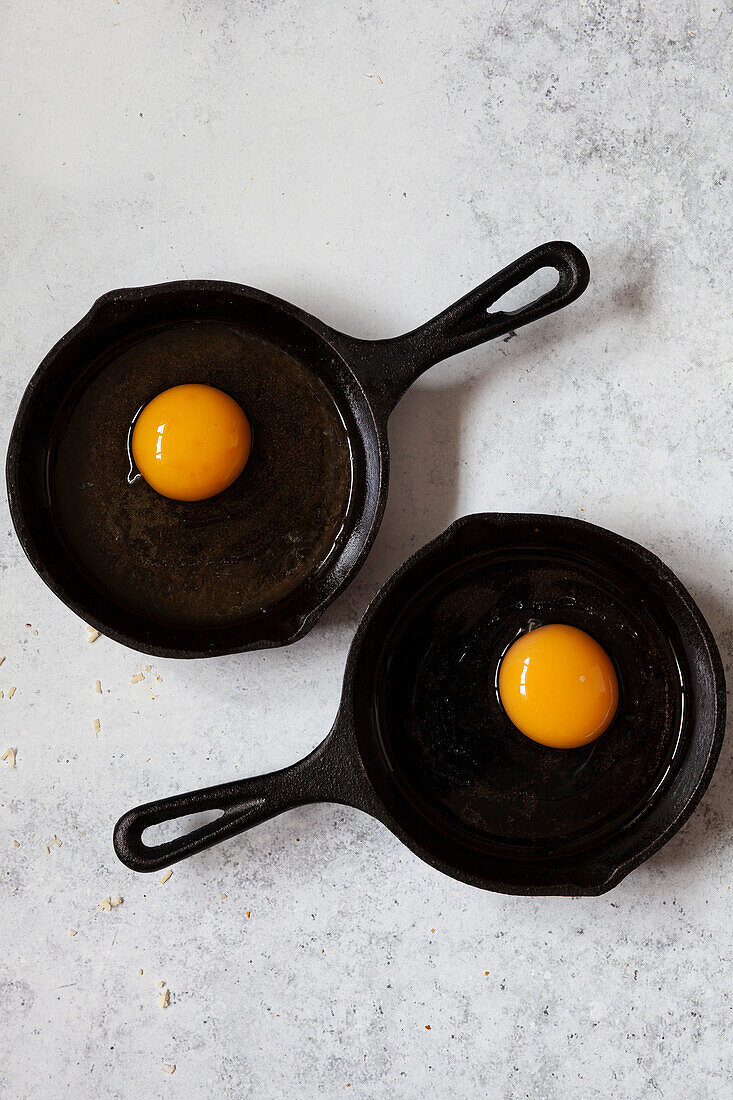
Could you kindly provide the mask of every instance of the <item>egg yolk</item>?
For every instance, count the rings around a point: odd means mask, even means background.
[[[165,497],[183,501],[203,500],[222,492],[239,476],[249,457],[251,445],[250,425],[240,406],[229,396],[217,388],[201,384],[184,384],[165,390],[146,405],[135,421],[131,442],[134,464],[151,487]]]
[[[605,732],[615,715],[618,703],[618,682],[611,660],[601,646],[585,632],[571,625],[551,624],[524,633],[509,648],[501,662],[498,683],[500,700],[510,720],[524,735],[541,744],[556,748],[572,748],[588,744]]]

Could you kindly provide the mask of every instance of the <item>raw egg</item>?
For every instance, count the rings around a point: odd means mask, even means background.
[[[251,432],[248,420],[236,401],[219,389],[203,384],[184,384],[165,390],[144,407],[135,421],[131,439],[132,456],[136,467],[151,487],[164,497],[184,501],[198,501],[214,496],[232,484],[243,470],[250,454]]]
[[[526,736],[539,743],[553,748],[573,748],[588,744],[605,732],[613,720],[618,704],[618,682],[612,662],[603,648],[588,634],[572,625],[552,624],[532,629],[518,637],[504,655],[499,670],[498,687],[501,703],[510,720]]]

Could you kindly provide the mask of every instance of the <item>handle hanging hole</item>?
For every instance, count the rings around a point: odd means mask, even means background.
[[[518,312],[533,304],[544,295],[555,289],[559,282],[560,276],[558,271],[553,267],[545,266],[535,272],[519,284],[510,289],[488,308],[486,312],[490,314],[502,312],[510,315]]]
[[[147,827],[142,834],[143,844],[154,847],[175,840],[206,825],[211,824],[217,820],[223,815],[224,811],[215,809],[195,813],[174,818]]]

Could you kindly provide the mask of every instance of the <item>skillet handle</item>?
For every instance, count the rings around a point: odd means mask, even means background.
[[[123,864],[138,872],[151,872],[159,870],[232,837],[285,811],[310,802],[328,801],[349,802],[348,792],[336,792],[339,769],[336,765],[342,751],[333,732],[304,760],[280,771],[186,793],[139,806],[125,813],[116,824],[113,837],[115,852]],[[173,840],[150,846],[142,840],[142,833],[151,826],[207,810],[222,810],[219,818]]]
[[[404,335],[389,340],[366,342],[359,341],[360,348],[355,348],[357,360],[361,349],[360,374],[371,397],[376,397],[388,414],[411,383],[429,367],[457,353],[506,334],[565,307],[579,297],[586,290],[590,275],[588,263],[581,250],[569,242],[553,241],[539,246],[519,258],[422,326]],[[492,304],[543,268],[555,268],[559,277],[555,287],[527,305],[512,311],[491,311]]]

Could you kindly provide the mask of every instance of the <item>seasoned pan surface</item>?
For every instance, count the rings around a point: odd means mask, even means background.
[[[309,367],[268,338],[231,323],[197,321],[153,330],[94,366],[69,414],[56,428],[57,444],[52,458],[53,500],[59,525],[82,568],[112,600],[160,622],[193,627],[230,625],[259,615],[279,605],[321,571],[338,548],[348,513],[352,479],[348,407],[340,410],[321,379]],[[193,380],[217,387],[233,397],[245,411],[253,431],[254,448],[244,472],[224,493],[197,503],[164,500],[135,472],[127,449],[120,447],[139,409],[164,389]]]
[[[406,803],[465,846],[487,853],[502,851],[519,859],[553,856],[585,850],[631,823],[673,774],[685,736],[685,699],[690,689],[690,671],[673,623],[660,602],[642,598],[630,577],[579,554],[532,545],[528,537],[513,547],[476,555],[441,574],[401,611],[379,651],[379,662],[371,672],[375,686],[370,731],[384,768]],[[500,659],[513,640],[529,626],[563,622],[589,632],[611,657],[619,679],[621,704],[609,731],[588,746],[560,751],[531,741],[514,727],[501,706],[497,686]]]

